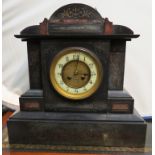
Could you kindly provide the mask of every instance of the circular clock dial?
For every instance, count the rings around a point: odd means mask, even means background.
[[[50,71],[50,79],[53,86],[55,88],[58,93],[67,98],[72,99],[83,99],[88,97],[94,93],[100,85],[102,77],[102,67],[100,62],[96,56],[86,49],[80,48],[74,47],[76,48],[71,48],[65,49],[58,54],[56,56],[51,64]]]

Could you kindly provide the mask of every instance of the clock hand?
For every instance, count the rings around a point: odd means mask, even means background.
[[[78,74],[78,70],[77,70],[79,62],[79,56],[77,60],[76,68],[74,72],[74,75],[77,75]]]

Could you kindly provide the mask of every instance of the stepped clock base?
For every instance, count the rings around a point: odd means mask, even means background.
[[[18,112],[11,117],[8,122],[8,126],[9,142],[11,144],[16,144],[49,145],[57,145],[80,146],[88,146],[123,147],[144,147],[145,143],[146,124],[142,118],[135,112],[134,114],[114,114],[82,113],[60,113],[52,112],[54,113],[48,112]]]

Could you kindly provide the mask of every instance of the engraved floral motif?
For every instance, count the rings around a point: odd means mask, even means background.
[[[56,11],[51,17],[50,19],[100,19],[102,18],[96,10],[90,7],[85,5],[75,4],[73,5],[71,5],[65,6]]]
[[[63,10],[63,11],[60,15],[61,17],[66,18],[90,18],[94,16],[93,13],[88,10],[84,8],[71,7],[73,8],[68,8]]]

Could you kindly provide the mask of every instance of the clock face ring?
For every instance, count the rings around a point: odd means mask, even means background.
[[[86,98],[92,95],[97,90],[100,85],[102,79],[103,71],[102,66],[99,60],[96,55],[95,55],[90,51],[86,49],[78,47],[70,47],[72,48],[67,48],[59,52],[54,58],[51,64],[50,69],[50,81],[56,91],[63,96],[67,98],[77,100]]]

